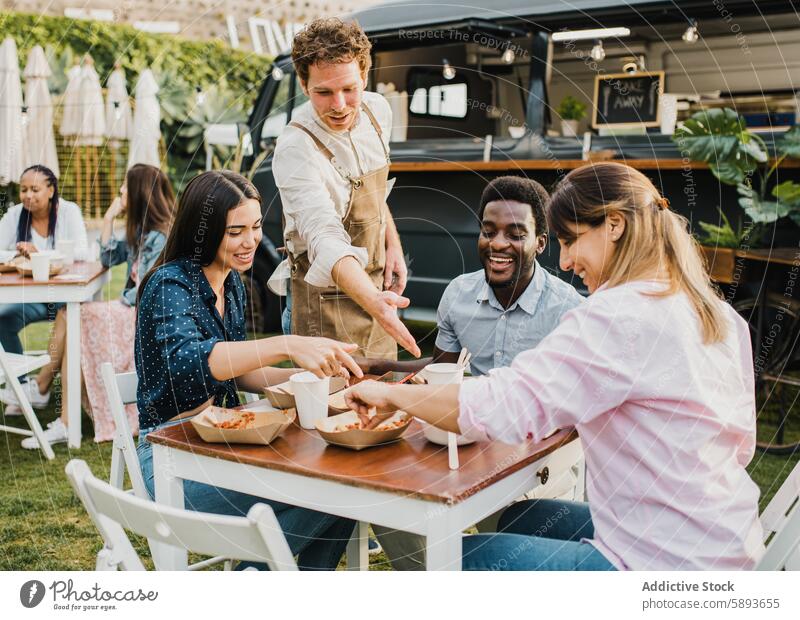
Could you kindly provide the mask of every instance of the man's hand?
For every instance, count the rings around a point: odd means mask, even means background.
[[[385,270],[384,268],[384,290],[393,292],[401,296],[407,284],[407,269],[403,253],[402,248],[399,244],[389,244],[387,239]]]
[[[396,410],[391,404],[389,397],[391,386],[385,383],[374,381],[365,381],[348,389],[345,393],[345,403],[358,414],[364,428],[371,429],[392,416]],[[371,415],[374,410],[375,414]]]
[[[406,308],[410,303],[410,299],[398,295],[391,291],[383,291],[376,295],[366,310],[396,342],[416,357],[421,357],[421,352],[414,339],[397,314],[397,308]]]

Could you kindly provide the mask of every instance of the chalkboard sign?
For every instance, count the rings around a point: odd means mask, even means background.
[[[647,127],[660,126],[659,98],[664,86],[664,71],[658,72],[642,72],[598,75],[595,79],[593,127]]]

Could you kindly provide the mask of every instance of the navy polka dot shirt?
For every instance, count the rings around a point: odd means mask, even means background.
[[[138,307],[135,346],[135,362],[138,378],[137,399],[140,429],[157,427],[180,413],[194,409],[213,396],[215,405],[232,407],[239,404],[235,380],[218,381],[210,373],[208,358],[215,344],[221,341],[243,341],[246,337],[245,313],[245,288],[237,271],[231,271],[224,284],[225,298],[224,318],[220,316],[215,306],[216,297],[199,264],[188,259],[179,259],[159,267],[146,282]]]

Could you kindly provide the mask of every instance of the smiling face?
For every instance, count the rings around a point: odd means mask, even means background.
[[[316,113],[329,129],[336,131],[349,130],[355,122],[362,99],[363,91],[366,86],[366,78],[362,75],[357,60],[331,64],[327,63],[317,63],[309,66],[309,77],[307,83],[300,82],[303,91],[308,97]]]
[[[221,270],[233,269],[240,272],[244,272],[252,266],[256,250],[262,237],[262,219],[260,203],[254,199],[247,199],[237,207],[228,211],[226,221],[226,230],[213,262]]]
[[[49,214],[50,204],[50,200],[54,193],[54,188],[49,185],[47,178],[41,173],[35,170],[29,170],[23,174],[20,180],[20,188],[19,190],[20,198],[24,208],[31,212],[32,216],[37,217],[45,217]]]
[[[493,289],[511,287],[519,284],[522,289],[529,283],[533,275],[535,259],[544,249],[546,242],[546,235],[538,235],[531,205],[513,201],[498,200],[487,203],[484,210],[478,244],[479,257],[483,266],[486,280]]]
[[[591,294],[607,280],[617,243],[625,229],[625,219],[617,213],[610,213],[600,225],[592,227],[586,224],[579,224],[571,223],[565,226],[570,231],[570,235],[565,238],[559,237],[560,251],[560,269],[567,271],[574,271],[583,281]]]

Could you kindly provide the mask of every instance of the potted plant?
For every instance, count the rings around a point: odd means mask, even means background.
[[[569,94],[562,100],[557,109],[557,113],[561,120],[561,132],[564,137],[578,138],[578,123],[586,116],[587,105]]]

